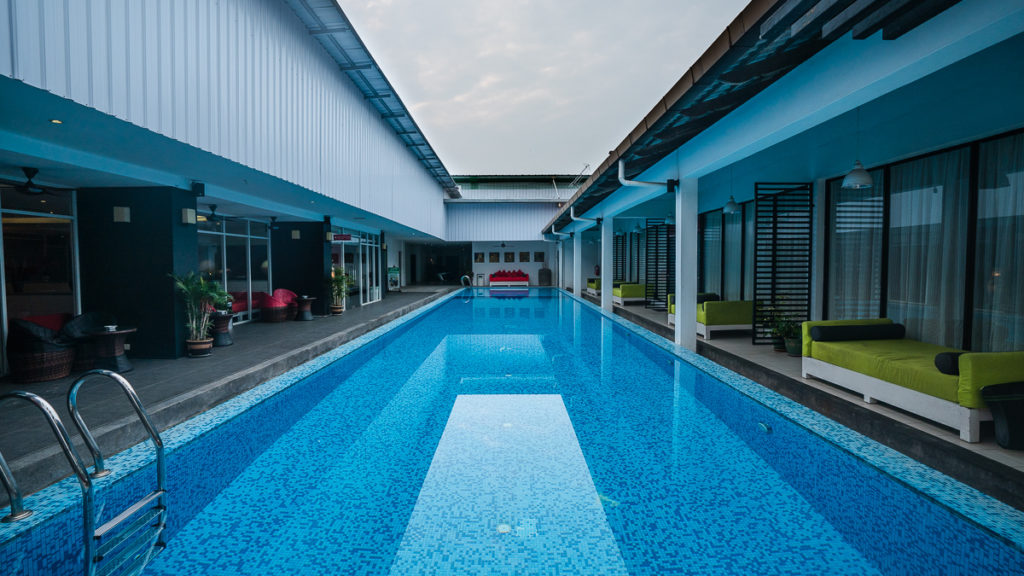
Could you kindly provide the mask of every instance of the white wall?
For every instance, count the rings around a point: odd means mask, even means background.
[[[492,242],[474,242],[472,246],[473,254],[483,253],[485,263],[473,262],[473,278],[475,284],[477,274],[483,274],[485,283],[489,275],[499,270],[521,270],[529,275],[530,285],[537,285],[539,269],[544,268],[551,268],[554,282],[554,269],[557,264],[554,260],[555,256],[554,243],[542,241],[523,241],[519,242],[506,242],[506,247],[501,247]],[[498,252],[500,262],[491,264],[488,260],[490,252]],[[534,252],[543,252],[545,256],[543,263],[534,261]],[[530,252],[530,262],[520,262],[520,252]],[[515,262],[504,262],[504,255],[507,251],[514,254]]]
[[[553,203],[445,203],[447,215],[447,229],[445,239],[451,242],[492,242],[530,240],[542,240],[542,229],[558,212],[558,205]]]
[[[181,0],[174,2],[137,2],[133,0],[0,0],[0,73],[133,124],[438,237],[444,234],[443,190],[350,81],[288,6],[278,0]],[[97,150],[101,154],[116,155],[117,150]]]

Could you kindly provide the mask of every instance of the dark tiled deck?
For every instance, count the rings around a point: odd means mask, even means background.
[[[960,440],[957,431],[937,425],[886,405],[864,403],[860,396],[821,381],[801,378],[801,358],[773,351],[770,346],[753,346],[748,333],[725,334],[709,340],[697,338],[697,352],[718,363],[877,441],[1019,509],[1024,510],[1024,451],[1012,451],[1001,448],[995,443],[990,423],[983,425],[983,442],[969,444]],[[674,338],[674,331],[668,326],[666,312],[649,310],[640,305],[615,306],[616,314],[668,339]],[[599,304],[596,299],[586,296],[589,301]]]
[[[312,322],[248,323],[234,327],[233,346],[215,348],[211,357],[194,359],[182,358],[171,360],[131,359],[135,369],[124,375],[135,388],[159,430],[164,430],[377,327],[442,296],[455,288],[432,287],[413,291],[390,293],[380,302],[360,307],[352,307],[339,317],[318,317]],[[40,413],[26,403],[6,400],[0,413],[0,449],[10,465],[23,493],[32,493],[69,474],[70,469]],[[145,433],[119,388],[111,382],[97,379],[86,384],[78,395],[83,416],[105,454],[116,453],[144,439]],[[0,383],[0,394],[15,390],[30,391],[48,400],[57,410],[74,438],[78,436],[65,407],[67,391],[77,375],[68,378],[35,384]],[[91,465],[87,452],[78,444],[80,455]],[[8,495],[0,489],[0,502],[6,505]]]

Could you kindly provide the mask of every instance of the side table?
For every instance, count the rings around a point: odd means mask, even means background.
[[[120,373],[131,371],[133,366],[124,354],[124,346],[127,336],[136,332],[137,328],[126,328],[110,331],[97,331],[90,334],[93,338],[93,348],[95,356],[94,367],[105,369]]]
[[[311,304],[317,298],[313,297],[301,296],[297,298],[298,310],[296,320],[301,321],[311,321],[314,319],[311,311]]]

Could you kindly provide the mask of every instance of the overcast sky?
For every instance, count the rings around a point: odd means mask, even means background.
[[[579,174],[588,163],[592,172],[626,136],[745,6],[748,0],[632,0],[628,1],[542,0],[338,0],[341,6],[451,174]]]

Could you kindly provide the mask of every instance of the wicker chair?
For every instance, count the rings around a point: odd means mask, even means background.
[[[10,321],[7,349],[7,354],[10,366],[12,380],[26,383],[47,381],[65,377],[70,374],[75,354],[74,342],[66,338],[58,331],[46,326],[42,326],[26,319],[14,319]]]

